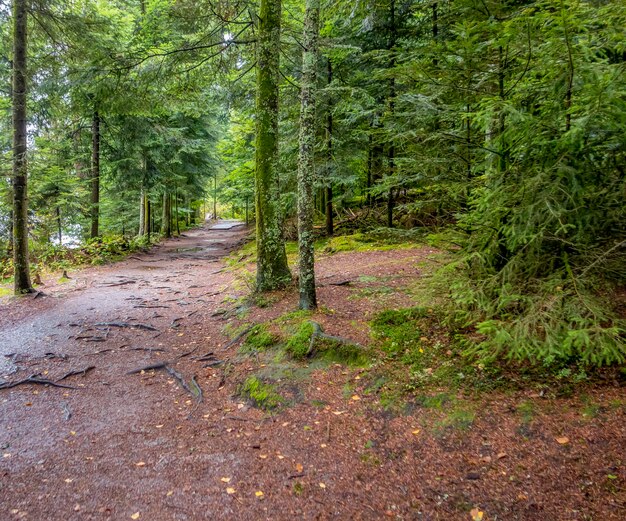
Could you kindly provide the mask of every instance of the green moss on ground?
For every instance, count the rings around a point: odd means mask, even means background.
[[[278,393],[273,384],[265,382],[256,376],[249,376],[241,385],[238,391],[238,395],[251,403],[258,408],[268,411],[274,410],[286,403],[286,399]]]
[[[247,334],[244,342],[242,345],[241,352],[244,353],[266,351],[268,350],[280,342],[280,337],[271,331],[267,324],[258,324],[252,328],[252,330]]]
[[[296,333],[289,337],[285,345],[285,351],[293,358],[297,360],[303,360],[309,353],[311,336],[314,334],[314,328],[311,322],[307,321],[301,322],[301,324]]]

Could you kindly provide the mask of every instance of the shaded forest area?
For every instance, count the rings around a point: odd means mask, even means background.
[[[329,2],[317,0],[122,0],[65,2],[13,0],[12,10],[0,6],[0,146],[3,181],[0,185],[0,275],[13,280],[16,294],[31,292],[41,270],[110,257],[177,233],[215,213],[256,222],[257,291],[273,290],[291,283],[284,240],[299,239],[300,308],[315,308],[314,238],[324,235],[376,232],[414,243],[429,241],[451,251],[450,261],[440,272],[450,294],[446,306],[447,322],[473,332],[465,353],[489,362],[508,358],[564,367],[619,365],[626,361],[626,215],[623,204],[626,193],[626,11],[623,1],[477,1],[366,0]]]

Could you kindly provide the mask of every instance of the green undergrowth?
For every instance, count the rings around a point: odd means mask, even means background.
[[[266,351],[278,343],[280,339],[277,335],[270,330],[267,324],[258,324],[251,329],[251,331],[247,334],[240,350],[241,353],[254,353]]]
[[[375,367],[364,379],[364,393],[378,395],[383,408],[400,412],[413,405],[428,408],[444,406],[447,402],[454,403],[451,394],[474,396],[481,393],[496,391],[505,393],[531,389],[554,396],[568,397],[579,391],[585,386],[606,381],[607,373],[601,370],[579,365],[514,363],[506,360],[495,360],[490,363],[468,351],[467,346],[480,341],[480,336],[472,328],[463,328],[451,321],[444,308],[413,307],[404,309],[386,310],[376,315],[370,323],[377,360]],[[626,381],[626,376],[615,367],[610,373],[610,378]]]
[[[238,396],[248,401],[255,406],[266,411],[272,411],[285,404],[286,400],[277,390],[275,385],[267,381],[264,381],[256,376],[250,376],[242,383],[238,390]]]
[[[149,236],[144,236],[131,238],[120,235],[105,235],[96,239],[89,239],[82,245],[78,247],[70,247],[51,244],[45,244],[31,243],[29,252],[31,273],[46,273],[79,268],[91,265],[101,265],[106,263],[120,260],[133,253],[146,250],[163,238],[160,234],[154,233]],[[6,278],[10,284],[13,270],[12,258],[0,259],[0,278]]]
[[[372,231],[329,237],[322,237],[315,241],[315,250],[317,255],[330,254],[345,252],[383,251],[412,248],[427,244],[427,234],[422,229],[408,230],[380,228]],[[256,241],[251,240],[229,255],[226,260],[229,271],[241,273],[248,263],[254,262],[256,258]],[[297,241],[286,241],[285,248],[290,266],[294,266],[297,259],[298,249]]]
[[[241,384],[237,394],[263,409],[269,410],[299,402],[302,398],[301,385],[308,381],[313,371],[326,369],[332,364],[340,364],[349,367],[365,367],[371,363],[371,356],[367,348],[327,339],[315,338],[314,348],[310,353],[311,337],[316,331],[311,319],[315,316],[312,312],[298,311],[284,314],[273,320],[255,325],[246,333],[251,325],[245,324],[235,327],[228,325],[224,331],[233,339],[244,333],[244,339],[238,353],[243,357],[254,357],[257,363],[257,370]]]
[[[343,252],[384,251],[399,249],[412,248],[424,243],[424,237],[422,233],[409,230],[397,230],[382,229],[364,233],[357,233],[349,235],[343,235],[324,239],[316,242],[316,250],[325,254],[331,254]]]

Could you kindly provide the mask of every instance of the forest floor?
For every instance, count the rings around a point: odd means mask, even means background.
[[[122,262],[71,272],[64,282],[45,281],[44,296],[0,299],[0,382],[15,382],[33,375],[71,388],[28,383],[0,391],[0,519],[57,520],[395,519],[454,520],[626,520],[626,395],[619,383],[586,385],[562,396],[546,388],[499,388],[475,393],[440,382],[438,388],[396,396],[380,391],[397,373],[386,374],[380,362],[345,364],[316,358],[305,362],[293,362],[266,346],[304,317],[293,313],[297,300],[294,290],[249,299],[253,255],[240,248],[249,232],[237,223],[222,222],[220,227],[196,229]],[[424,304],[420,284],[443,255],[429,246],[412,246],[321,254],[317,265],[320,311],[310,316],[328,332],[374,348],[370,324],[380,311]],[[270,342],[257,330],[251,340],[244,333],[255,323],[265,323]],[[163,362],[167,367],[130,374],[133,370]],[[260,384],[247,390],[253,401],[242,398],[243,382]],[[421,333],[428,337],[444,337],[435,328]],[[252,405],[276,405],[272,412]]]

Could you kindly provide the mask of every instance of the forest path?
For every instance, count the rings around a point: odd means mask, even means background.
[[[53,381],[70,372],[95,367],[86,374],[71,376],[60,383],[77,388],[69,389],[27,384],[2,391],[0,406],[0,445],[5,458],[0,458],[0,519],[10,511],[29,519],[124,519],[141,508],[139,496],[146,496],[149,505],[157,488],[174,486],[178,474],[187,471],[186,450],[174,457],[167,450],[191,443],[172,425],[169,437],[161,424],[188,419],[190,398],[168,374],[128,375],[128,371],[163,360],[171,361],[193,350],[197,356],[215,350],[225,339],[221,331],[224,324],[211,317],[230,290],[233,278],[223,271],[223,257],[243,242],[249,232],[240,221],[221,221],[210,228],[196,229],[154,247],[147,253],[133,255],[120,262],[70,273],[71,279],[64,283],[46,283],[43,298],[6,299],[0,310],[0,382],[16,381],[34,374]],[[156,470],[154,478],[136,480],[141,460],[150,460]],[[195,363],[185,378],[202,373],[202,363]],[[204,458],[202,464],[230,459],[235,455]],[[198,382],[211,401],[205,380],[198,375]],[[158,507],[150,519],[161,519]],[[200,410],[191,421],[203,418]],[[153,460],[144,450],[153,451]]]
[[[242,352],[227,343],[226,330],[279,320],[297,308],[297,292],[292,290],[266,295],[254,305],[243,306],[250,291],[242,278],[225,269],[224,256],[247,238],[247,230],[238,223],[222,222],[211,229],[198,229],[117,263],[70,273],[71,281],[45,285],[45,298],[5,299],[0,308],[0,360],[6,361],[0,377],[13,382],[36,373],[53,382],[72,371],[91,370],[60,381],[72,389],[30,384],[0,390],[0,520],[66,521],[173,520],[422,520],[468,521],[475,519],[515,521],[596,519],[622,521],[626,510],[626,464],[626,403],[621,386],[589,388],[584,395],[562,398],[532,389],[467,395],[445,387],[428,397],[417,386],[413,400],[402,401],[383,389],[387,375],[379,363],[363,368],[314,360],[302,365],[281,357],[279,350]],[[416,244],[409,248],[321,253],[316,263],[320,309],[314,316],[329,334],[344,336],[365,344],[371,341],[369,323],[382,310],[415,306],[415,291],[439,253],[429,246]],[[239,396],[239,385],[252,375],[274,384],[288,404],[271,413],[261,411]],[[435,328],[414,333],[431,337],[429,349],[446,338]],[[132,370],[166,361],[175,374],[161,369],[128,374]],[[237,260],[242,269],[254,271],[254,258],[246,255]],[[192,396],[192,376],[203,391],[202,402]],[[183,378],[190,390],[182,388],[176,376]]]

